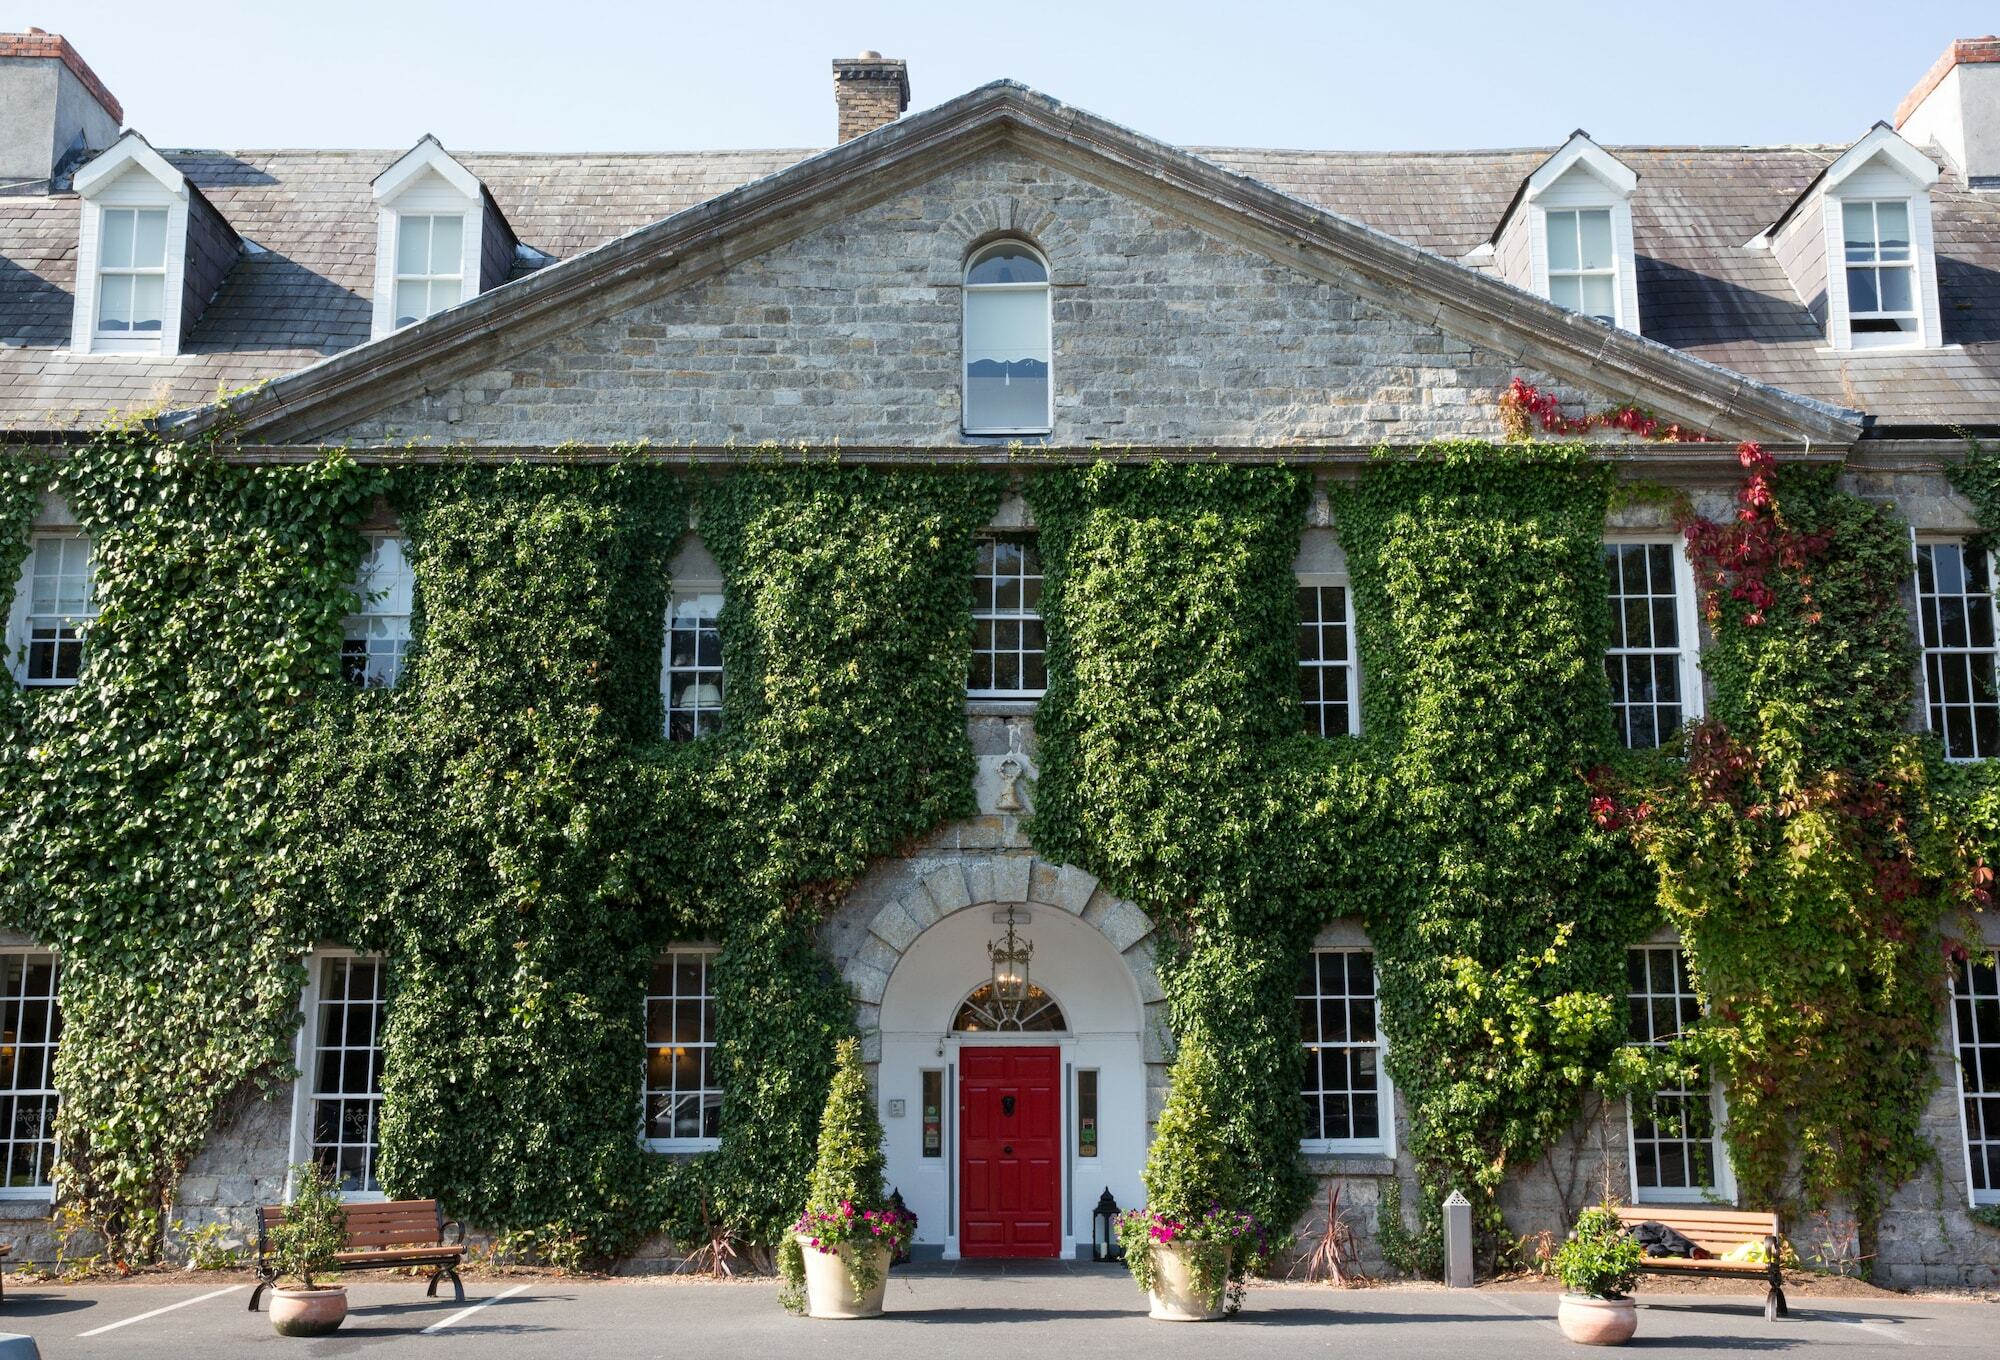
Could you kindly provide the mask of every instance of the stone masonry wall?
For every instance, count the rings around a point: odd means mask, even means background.
[[[1207,234],[1161,211],[1011,152],[993,154],[628,313],[598,321],[335,433],[334,440],[534,445],[647,439],[665,445],[808,443],[960,445],[960,280],[967,249],[1006,229],[1028,236],[1047,252],[1053,272],[1055,443],[1374,441],[1498,435],[1495,397],[1518,372],[1556,391],[1563,386],[1508,359]]]

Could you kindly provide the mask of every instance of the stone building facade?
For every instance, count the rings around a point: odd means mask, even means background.
[[[1921,542],[1961,543],[1982,528],[1944,475],[1963,447],[1947,430],[2000,424],[2000,211],[1980,142],[1883,142],[1691,158],[1647,188],[1654,151],[1581,145],[1460,160],[1175,149],[1005,82],[910,117],[903,64],[869,55],[835,64],[840,144],[830,151],[682,159],[656,173],[699,190],[632,209],[637,220],[587,221],[587,182],[566,211],[528,193],[519,166],[418,145],[441,195],[467,181],[518,241],[511,277],[364,344],[365,313],[272,276],[270,204],[195,153],[160,153],[135,136],[43,157],[42,192],[0,197],[0,246],[34,284],[0,283],[0,333],[28,339],[0,353],[0,414],[15,437],[61,443],[113,408],[161,392],[163,430],[227,429],[231,456],[260,462],[311,459],[339,446],[365,458],[605,456],[635,444],[697,468],[829,448],[862,465],[966,464],[1006,469],[1014,484],[989,529],[998,542],[1031,541],[1034,525],[1021,491],[1041,464],[1169,457],[1307,466],[1318,484],[1299,550],[1302,587],[1346,588],[1327,493],[1382,447],[1504,437],[1497,397],[1518,379],[1578,410],[1636,404],[1720,442],[1668,445],[1613,439],[1600,450],[1629,482],[1685,491],[1698,511],[1726,515],[1736,483],[1735,440],[1756,440],[1783,459],[1841,463],[1850,490],[1894,508]],[[1062,1021],[1035,1034],[1063,1063],[1057,1252],[1085,1250],[1100,1189],[1132,1206],[1174,1043],[1154,962],[1156,922],[1079,866],[1043,859],[1030,834],[1038,766],[1033,685],[967,696],[979,813],[874,866],[822,926],[821,943],[848,986],[888,1130],[891,1174],[920,1218],[923,1250],[966,1252],[952,1094],[968,1056],[1020,1041],[972,1019],[983,941],[1016,923],[1036,937]],[[117,213],[167,212],[148,193],[193,194],[262,245],[187,308],[179,343],[140,355],[133,331],[92,330],[87,354],[68,343],[78,275],[116,250]],[[1872,184],[1867,203],[1904,202],[1920,230],[1873,225],[1871,270],[1895,272],[1917,250],[1915,323],[1942,328],[1941,344],[1836,345],[1820,328],[1834,305],[1847,337],[1900,336],[1901,312],[1865,306],[1858,275],[1834,299],[1800,296],[1771,250],[1698,258],[1738,222],[1672,225],[1673,175],[1713,178],[1733,212],[1774,228],[1806,205],[1844,224],[1843,183]],[[1959,1058],[1966,1041],[1945,1016],[1926,1126],[1939,1170],[1902,1188],[1884,1221],[1877,1275],[1894,1284],[1990,1287],[2000,1276],[2000,1239],[1970,1217],[2000,1189],[1975,1171]],[[187,1226],[247,1223],[256,1205],[284,1197],[288,1164],[319,1153],[312,1025],[306,1025],[293,1102],[247,1101],[183,1174],[174,1216]],[[1510,1179],[1500,1201],[1514,1232],[1556,1234],[1597,1195],[1727,1198],[1727,1183],[1667,1185],[1624,1105],[1601,1105],[1540,1165]],[[1048,421],[1025,435],[981,435],[968,413],[974,273],[997,246],[1041,264],[1046,344],[1010,331],[1009,380],[1048,383]],[[1340,1184],[1365,1265],[1382,1269],[1375,1208],[1391,1182],[1416,1201],[1406,1110],[1387,1086],[1368,1137],[1312,1139],[1303,1152],[1314,1173]],[[267,178],[311,186],[347,225],[318,231],[342,252],[299,269],[372,313],[370,244],[410,225],[369,198],[355,168],[271,164]],[[20,1259],[51,1255],[50,1187],[33,1175],[0,1205]],[[2000,50],[1958,45],[1959,76],[1927,87],[1976,123]],[[330,941],[301,1008],[380,1004]],[[1657,502],[1637,498],[1605,525],[1608,543],[1670,544],[1675,527]],[[1329,958],[1366,959],[1369,940],[1358,920],[1332,919],[1316,942]],[[728,590],[694,541],[682,549],[687,581]],[[224,408],[203,404],[219,379],[272,379]],[[74,533],[65,506],[45,504],[35,532],[52,541]],[[1602,275],[1632,298],[1599,318],[1588,280]],[[701,1151],[700,1132],[657,1140],[665,1156]],[[280,360],[256,327],[308,339]],[[51,223],[81,221],[77,239],[50,250]],[[1988,918],[1973,954],[2000,947],[2000,924]],[[15,934],[0,953],[33,958],[36,942]],[[1837,1215],[1807,1230],[1840,1247]]]

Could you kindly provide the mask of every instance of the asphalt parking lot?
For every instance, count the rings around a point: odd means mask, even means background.
[[[1395,1358],[1501,1353],[1512,1360],[1580,1354],[1554,1329],[1554,1293],[1397,1287],[1339,1291],[1305,1287],[1256,1288],[1239,1318],[1215,1325],[1151,1323],[1129,1278],[1113,1268],[1056,1267],[1037,1270],[915,1271],[892,1277],[888,1318],[870,1323],[810,1323],[782,1313],[769,1282],[595,1281],[543,1277],[475,1282],[463,1302],[424,1299],[421,1282],[381,1280],[350,1283],[351,1317],[338,1335],[309,1341],[275,1337],[265,1314],[247,1313],[248,1283],[47,1286],[8,1284],[0,1329],[33,1335],[47,1360],[136,1356],[222,1360],[235,1356],[479,1357],[490,1360],[567,1355],[598,1357],[765,1357],[809,1346],[818,1356],[896,1360],[992,1352],[1104,1357],[1213,1356],[1255,1351],[1262,1358],[1344,1353]],[[1791,1320],[1766,1323],[1757,1297],[1642,1295],[1640,1346],[1650,1354],[1689,1357],[1723,1351],[1780,1351],[1848,1357],[1905,1356],[1918,1346],[1991,1354],[2000,1304],[1938,1299],[1833,1299],[1796,1304]]]

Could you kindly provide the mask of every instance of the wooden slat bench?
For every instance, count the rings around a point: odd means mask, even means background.
[[[1678,1232],[1712,1255],[1710,1259],[1646,1256],[1641,1263],[1644,1271],[1667,1275],[1762,1279],[1767,1285],[1764,1313],[1768,1321],[1788,1316],[1780,1263],[1782,1245],[1777,1214],[1696,1206],[1652,1205],[1618,1206],[1618,1217],[1629,1227],[1645,1222],[1657,1222]],[[1766,1264],[1718,1259],[1748,1240],[1763,1240],[1769,1260]]]
[[[346,1231],[343,1249],[336,1255],[334,1269],[341,1272],[374,1269],[430,1267],[427,1297],[435,1297],[441,1278],[452,1282],[456,1301],[464,1301],[464,1289],[457,1270],[464,1253],[464,1225],[447,1221],[437,1200],[412,1200],[345,1204]],[[270,1230],[284,1220],[283,1206],[267,1206],[259,1209],[257,1284],[250,1298],[249,1311],[256,1311],[263,1293],[276,1282],[277,1273],[271,1258]],[[454,1240],[446,1242],[446,1227],[456,1228]]]

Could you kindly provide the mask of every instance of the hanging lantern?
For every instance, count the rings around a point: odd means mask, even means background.
[[[1005,934],[999,942],[989,942],[994,1003],[1008,1016],[1017,1017],[1023,1004],[1031,994],[1029,975],[1033,944],[1018,934],[1015,907],[1010,905],[1007,910]]]
[[[1107,1186],[1093,1212],[1092,1260],[1098,1262],[1122,1261],[1125,1254],[1116,1234],[1116,1221],[1121,1211]]]

